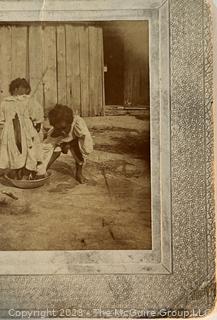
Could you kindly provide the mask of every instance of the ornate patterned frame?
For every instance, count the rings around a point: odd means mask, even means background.
[[[8,317],[8,309],[31,310],[43,310],[48,308],[81,310],[80,317],[96,316],[93,310],[101,310],[100,317],[124,317],[124,313],[115,313],[119,310],[125,311],[133,309],[142,312],[154,309],[161,316],[160,310],[189,310],[193,316],[197,310],[204,312],[213,307],[215,299],[215,248],[213,160],[214,156],[212,102],[212,66],[211,27],[209,8],[204,0],[128,0],[124,2],[117,0],[66,0],[8,1],[0,0],[0,21],[17,21],[104,20],[118,20],[145,19],[153,15],[160,18],[152,21],[160,27],[160,50],[165,44],[167,38],[169,46],[159,54],[160,60],[160,68],[155,71],[156,56],[152,56],[153,62],[151,70],[155,87],[160,73],[165,76],[159,87],[159,95],[151,94],[153,105],[160,99],[162,103],[159,111],[161,135],[161,141],[152,141],[152,145],[160,147],[160,169],[151,176],[155,177],[160,174],[160,192],[168,213],[171,204],[171,215],[165,215],[161,221],[160,228],[165,238],[161,238],[160,247],[166,246],[152,266],[147,264],[147,257],[142,257],[146,264],[144,269],[135,269],[136,263],[131,268],[111,269],[113,265],[101,272],[87,268],[80,272],[80,265],[70,273],[66,270],[54,275],[54,269],[48,275],[38,263],[32,273],[25,271],[25,255],[12,256],[8,253],[1,253],[0,301],[1,317]],[[57,259],[59,266],[68,261],[68,252],[63,255],[57,251],[47,267],[52,269],[52,265]],[[97,262],[101,255],[88,257]],[[163,116],[169,105],[169,118]],[[165,230],[171,230],[171,241]],[[15,273],[11,258],[18,269]],[[157,262],[161,264],[161,269],[155,267]],[[169,28],[165,28],[165,21],[169,24]],[[156,117],[152,113],[154,125]],[[40,260],[40,251],[36,258]],[[162,260],[166,252],[166,260]],[[19,268],[22,264],[24,272]],[[166,168],[167,174],[162,175]]]

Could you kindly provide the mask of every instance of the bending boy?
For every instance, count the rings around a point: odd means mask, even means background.
[[[45,151],[43,164],[39,166],[38,171],[38,175],[45,174],[46,170],[50,167],[55,160],[60,156],[61,152],[66,154],[70,151],[75,160],[76,164],[76,174],[75,179],[80,183],[84,183],[86,179],[83,177],[82,170],[84,164],[87,157],[93,150],[93,143],[91,135],[84,120],[78,115],[73,115],[73,111],[68,107],[64,105],[57,104],[54,108],[50,110],[48,116],[50,124],[53,128],[48,132],[48,136],[44,142],[44,151]]]

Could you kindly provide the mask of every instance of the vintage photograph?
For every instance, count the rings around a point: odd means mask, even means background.
[[[150,121],[149,30],[149,21],[143,21],[76,22],[46,23],[1,23],[0,28],[0,172],[0,251],[29,250],[152,250],[151,187]]]
[[[214,79],[217,70],[213,60],[216,55],[213,36],[215,25],[214,13],[208,3],[215,5],[213,0],[18,0],[0,0],[0,300],[0,318],[135,318],[199,318],[212,313],[216,300],[216,256],[214,136],[215,126],[213,112],[216,106]]]

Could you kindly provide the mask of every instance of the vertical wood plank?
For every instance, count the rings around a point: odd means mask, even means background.
[[[101,75],[99,82],[101,95],[99,97],[99,109],[97,113],[97,115],[99,115],[103,116],[105,113],[105,93],[104,76],[104,54],[103,37],[103,30],[102,28],[98,28],[99,38],[99,48],[101,55],[101,60],[100,69],[101,67],[100,73],[100,77]]]
[[[49,109],[53,107],[57,102],[57,74],[56,65],[57,67],[56,58],[56,27],[52,26],[46,26],[43,30],[43,63],[44,85],[44,91],[45,109],[46,113],[47,113]]]
[[[12,58],[11,53],[12,53],[11,48],[11,27],[7,26],[0,26],[0,103],[6,96],[10,95],[8,90],[11,79]]]
[[[17,77],[26,78],[27,76],[27,26],[12,26],[12,49],[11,47],[12,53],[12,79],[19,78]]]
[[[150,105],[150,88],[149,77],[150,79],[149,72],[149,24],[148,21],[145,25],[145,30],[146,40],[145,51],[144,49],[145,55],[144,53],[145,59],[145,70],[143,75],[143,79],[142,86],[141,90],[144,90],[143,88],[145,88],[145,102],[146,105]]]
[[[96,27],[90,26],[89,29],[89,100],[90,98],[89,115],[94,116],[103,114],[104,96],[104,70],[103,47],[103,36],[101,27]]]
[[[97,114],[98,108],[98,103],[99,85],[98,87],[99,77],[98,66],[101,65],[101,52],[99,52],[98,47],[99,47],[98,42],[98,29],[95,27],[90,26],[89,29],[89,96],[90,100],[89,111],[89,115],[94,116]]]
[[[79,36],[79,27],[77,26],[67,24],[65,27],[66,37],[66,67],[67,89],[67,104],[72,108],[75,113],[81,114],[81,86],[80,63],[80,59]]]
[[[66,96],[67,104],[71,109],[72,107],[72,73],[73,69],[72,64],[72,34],[73,30],[71,25],[66,25],[65,27],[66,45]]]
[[[80,53],[80,65],[81,85],[81,115],[84,116],[88,116],[89,114],[89,38],[88,27],[84,26],[80,27],[79,28],[79,33]]]
[[[67,85],[66,64],[66,42],[65,27],[62,25],[58,25],[57,28],[57,87],[58,103],[62,104],[66,104],[67,102]]]
[[[42,37],[42,27],[37,25],[33,25],[29,27],[29,78],[32,91],[32,93],[38,101],[40,103],[43,105],[43,52],[42,48],[43,44]]]

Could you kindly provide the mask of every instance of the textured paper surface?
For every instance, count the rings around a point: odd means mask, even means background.
[[[134,274],[75,275],[1,276],[0,281],[1,293],[3,297],[0,302],[2,317],[7,315],[7,310],[11,308],[20,309],[41,310],[54,307],[55,309],[79,307],[84,311],[83,316],[93,315],[92,311],[96,309],[109,310],[119,309],[124,310],[134,309],[157,310],[167,307],[174,310],[186,309],[193,310],[198,308],[203,311],[213,307],[214,303],[215,273],[214,259],[215,254],[214,235],[213,168],[213,122],[211,102],[212,98],[212,55],[210,45],[210,22],[209,13],[204,1],[198,0],[170,0],[169,4],[170,22],[171,110],[171,146],[172,226],[173,270],[172,274],[161,275],[145,274],[138,275]],[[129,10],[132,3],[128,3],[129,12],[122,9],[107,13],[107,17],[114,19],[122,18],[143,17],[144,13],[140,2],[134,4],[134,10]],[[95,11],[90,14],[91,18],[101,19],[102,12]],[[54,12],[48,15],[50,19],[58,14]],[[83,17],[88,15],[83,8]],[[108,2],[103,11],[109,8]],[[28,14],[30,21],[33,14]],[[100,1],[101,5],[107,2]],[[6,16],[5,12],[2,17]]]

